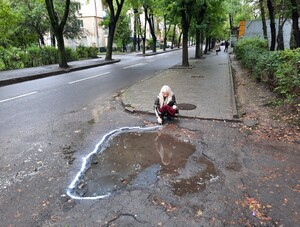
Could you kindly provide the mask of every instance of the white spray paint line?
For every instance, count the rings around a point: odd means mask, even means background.
[[[147,63],[140,63],[136,64],[122,68],[125,69],[126,69],[139,66],[144,65]]]
[[[105,145],[100,151],[99,148],[104,142],[104,146],[107,141],[108,141],[110,137],[114,135],[115,136],[119,134],[124,132],[141,131],[152,131],[162,127],[162,126],[143,127],[138,126],[134,127],[125,127],[114,130],[110,132],[103,136],[100,142],[95,146],[94,150],[85,157],[83,158],[83,162],[81,168],[77,174],[76,175],[74,179],[69,186],[67,190],[67,195],[74,199],[84,200],[88,200],[101,199],[107,197],[111,195],[111,193],[106,194],[92,197],[81,197],[72,193],[75,189],[80,181],[81,177],[86,172],[89,167],[90,163],[88,163],[89,159],[94,155],[101,153],[102,151],[106,149]]]
[[[103,76],[108,74],[111,72],[107,72],[105,73],[104,73],[97,75],[89,77],[88,77],[74,81],[67,83],[69,84],[73,84],[79,82],[80,82],[91,79]]]
[[[24,94],[10,98],[2,100],[0,100],[0,103],[9,101],[24,97],[35,94],[39,91],[35,91],[33,92],[32,92]]]

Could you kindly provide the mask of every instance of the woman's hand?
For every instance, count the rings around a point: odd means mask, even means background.
[[[177,106],[175,105],[173,105],[173,109],[177,109]]]
[[[157,120],[159,124],[162,124],[162,119],[159,117],[157,117]]]

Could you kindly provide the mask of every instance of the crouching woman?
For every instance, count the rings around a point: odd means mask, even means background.
[[[155,115],[156,113],[157,120],[159,124],[163,124],[164,119],[165,115],[168,119],[170,119],[175,116],[176,113],[178,113],[178,109],[176,105],[176,99],[174,94],[169,86],[165,85],[161,88],[161,89],[154,103]]]

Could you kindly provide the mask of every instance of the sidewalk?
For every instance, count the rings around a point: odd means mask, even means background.
[[[43,78],[46,77],[65,73],[74,71],[81,70],[93,67],[96,67],[108,64],[112,64],[120,61],[121,60],[117,60],[107,61],[103,59],[105,58],[102,58],[98,59],[92,59],[80,61],[75,61],[67,63],[70,67],[66,69],[58,68],[58,64],[42,66],[29,68],[12,70],[6,71],[0,71],[0,87],[3,86],[26,81]]]
[[[237,121],[237,112],[231,70],[228,53],[221,52],[217,56],[214,51],[209,54],[203,59],[189,59],[190,68],[183,68],[179,65],[177,65],[138,83],[128,88],[122,95],[122,101],[126,109],[139,112],[153,113],[153,106],[155,98],[163,85],[166,84],[170,86],[175,94],[179,108],[179,117],[185,117],[215,120]],[[60,69],[57,64],[53,65],[22,69],[13,70],[0,72],[0,87],[11,84],[45,77],[64,73],[118,62],[119,60],[106,61],[102,58],[81,61],[69,62],[70,69]],[[163,54],[163,52],[159,52],[155,54]]]
[[[220,120],[237,121],[237,111],[232,78],[231,69],[228,53],[220,52],[218,56],[213,51],[209,55],[205,55],[205,59],[189,59],[190,67],[187,69],[179,66],[175,66],[136,84],[126,90],[122,95],[122,100],[125,106],[129,107],[132,111],[153,113],[153,109],[154,101],[162,86],[166,84],[170,86],[175,94],[180,111],[178,116],[185,117],[215,120]],[[194,109],[189,107],[197,107]]]

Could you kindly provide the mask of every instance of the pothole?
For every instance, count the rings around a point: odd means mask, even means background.
[[[199,191],[204,188],[210,180],[216,176],[216,171],[212,162],[202,156],[198,160],[196,164],[190,160],[196,149],[195,146],[187,141],[182,141],[169,134],[164,133],[160,130],[155,130],[159,127],[154,127],[150,128],[135,128],[107,134],[88,157],[85,158],[80,172],[79,172],[69,188],[68,193],[72,198],[81,199],[94,199],[106,197],[121,190],[128,189],[133,187],[148,188],[155,185],[160,177],[168,176],[167,179],[173,182],[173,193],[180,196],[189,193]],[[182,172],[190,172],[185,169],[195,169],[200,170],[197,172],[193,171],[184,177],[180,176]]]

